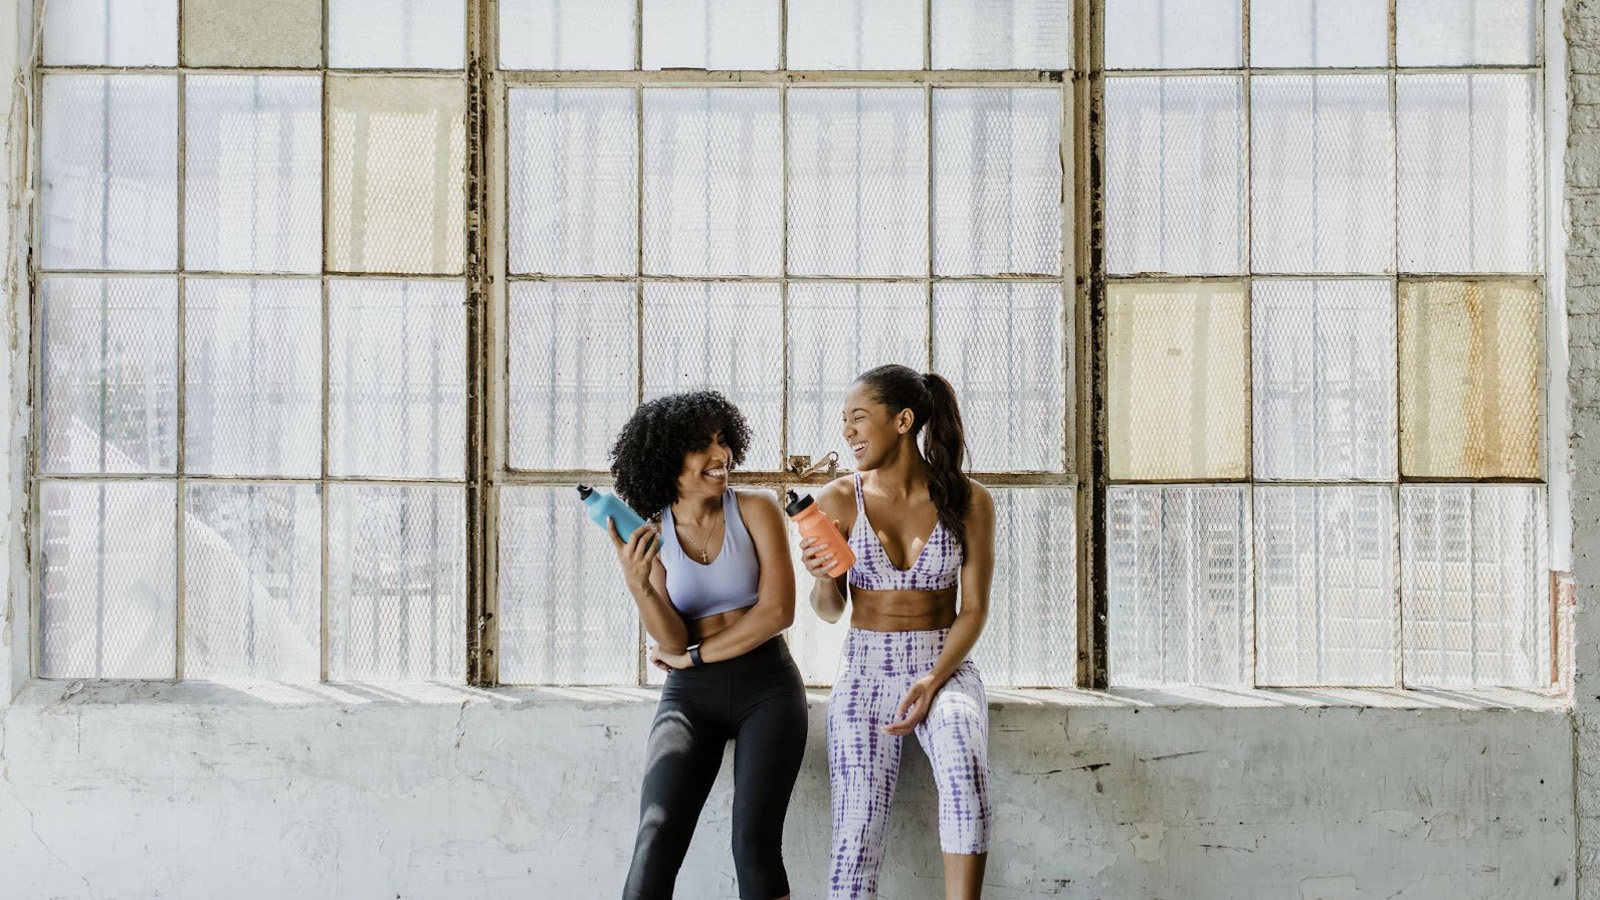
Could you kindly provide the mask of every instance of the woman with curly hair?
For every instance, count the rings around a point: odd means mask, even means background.
[[[782,856],[783,822],[804,751],[808,712],[801,677],[781,635],[794,618],[795,585],[783,514],[773,495],[730,489],[728,472],[743,461],[751,434],[742,413],[718,392],[697,392],[659,398],[637,409],[610,451],[617,495],[656,526],[638,529],[626,543],[608,521],[629,591],[654,642],[651,661],[668,672],[648,741],[639,826],[624,899],[670,898],[702,807],[720,767],[726,742],[734,740],[733,854],[741,898],[748,900],[788,899],[790,891]]]
[[[829,898],[840,900],[876,897],[903,737],[915,734],[929,758],[939,796],[939,827],[946,900],[980,898],[992,816],[988,786],[986,693],[978,671],[968,658],[985,624],[994,560],[994,508],[989,492],[962,472],[965,439],[955,391],[944,378],[895,364],[871,369],[856,380],[845,401],[842,433],[852,452],[858,474],[831,482],[815,500],[846,536],[857,561],[843,577],[830,577],[835,555],[828,546],[809,539],[802,544],[803,559],[814,580],[810,600],[821,619],[834,623],[853,605],[844,652],[845,670],[834,686],[828,709],[828,738],[833,814],[833,846]]]

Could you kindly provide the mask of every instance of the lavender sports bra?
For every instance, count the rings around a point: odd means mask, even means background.
[[[894,566],[866,515],[860,473],[853,476],[857,508],[856,524],[846,541],[857,558],[849,573],[849,585],[865,590],[943,590],[956,586],[964,556],[961,546],[941,523],[937,523],[917,558],[907,571]]]
[[[659,556],[666,570],[668,596],[673,606],[686,618],[695,619],[754,605],[758,599],[759,565],[752,539],[742,520],[736,495],[731,488],[724,492],[722,499],[725,522],[723,545],[711,564],[703,564],[685,552],[679,542],[670,506],[661,514],[662,548]]]

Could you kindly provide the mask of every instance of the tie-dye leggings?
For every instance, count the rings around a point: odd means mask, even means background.
[[[833,815],[833,848],[829,900],[876,898],[879,872],[884,855],[890,807],[899,771],[902,739],[885,733],[883,727],[896,720],[897,708],[911,684],[931,670],[943,649],[948,631],[878,632],[850,629],[845,642],[843,670],[831,693],[827,720]],[[971,854],[987,852],[992,815],[988,786],[986,692],[976,667],[967,659],[937,693],[928,715],[914,731],[928,758],[939,795],[940,845],[944,853]]]

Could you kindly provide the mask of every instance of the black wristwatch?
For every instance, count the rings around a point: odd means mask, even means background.
[[[701,657],[699,644],[688,649],[688,653],[691,663],[691,667],[698,667],[703,665],[703,661]]]

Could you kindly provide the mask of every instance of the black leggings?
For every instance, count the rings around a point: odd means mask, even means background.
[[[674,885],[704,803],[718,773],[727,740],[735,740],[732,846],[741,899],[774,900],[790,893],[782,856],[783,821],[803,756],[808,725],[806,701],[800,674],[780,636],[739,657],[671,673],[664,687],[649,738],[638,833],[624,895],[625,900],[672,898]]]

